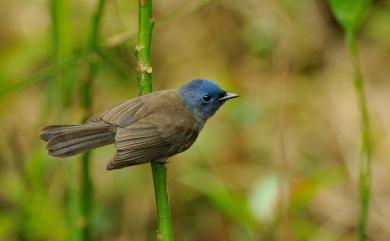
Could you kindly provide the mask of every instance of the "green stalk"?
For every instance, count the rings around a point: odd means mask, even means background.
[[[139,0],[138,21],[138,43],[136,47],[137,66],[138,94],[140,95],[152,92],[152,83],[151,79],[152,75],[151,58],[150,56],[151,42],[154,20],[152,16],[152,0]],[[174,241],[171,213],[167,189],[166,176],[167,171],[164,163],[151,163],[153,177],[157,210],[157,230],[156,239],[160,241]]]
[[[156,240],[161,241],[172,241],[174,240],[172,220],[170,207],[168,194],[167,187],[166,178],[167,172],[165,164],[161,163],[155,163],[151,163],[153,178],[156,199],[157,213],[157,227]]]
[[[371,144],[370,139],[369,116],[366,98],[364,88],[364,83],[358,57],[358,48],[355,34],[351,32],[346,32],[346,41],[349,51],[351,61],[353,66],[354,76],[354,87],[357,98],[361,122],[361,145],[359,177],[359,184],[360,210],[358,232],[358,241],[364,241],[366,238],[367,223],[368,215],[370,194],[371,176]]]
[[[361,146],[359,164],[359,194],[360,210],[358,228],[358,240],[362,241],[366,240],[367,223],[369,207],[371,176],[371,151],[372,153],[370,137],[369,116],[367,104],[367,100],[365,95],[364,82],[359,62],[357,40],[357,33],[371,6],[373,0],[329,0],[332,11],[345,33],[345,38],[353,68],[354,76],[354,87],[358,108],[360,114],[361,138]]]
[[[152,83],[151,76],[152,78],[151,55],[151,43],[152,33],[154,25],[154,20],[152,16],[152,0],[139,0],[138,19],[138,43],[136,47],[137,67],[138,93],[140,95],[152,92]]]
[[[93,208],[93,196],[92,198],[93,190],[93,185],[92,180],[90,174],[90,152],[86,152],[82,155],[81,164],[81,183],[80,181],[81,189],[80,197],[81,203],[80,209],[81,220],[82,220],[80,228],[81,228],[81,240],[86,241],[91,240],[91,219]]]
[[[73,54],[70,22],[68,1],[64,0],[51,0],[51,8],[53,27],[53,39],[55,63],[57,65],[61,65],[65,62],[72,58]],[[62,107],[66,107],[69,103],[72,90],[75,80],[75,73],[72,68],[68,71],[63,73],[63,76],[58,77],[55,81],[51,83],[49,94],[49,104],[54,103],[61,103]]]
[[[99,67],[97,56],[99,45],[99,33],[101,20],[105,3],[105,0],[99,0],[94,14],[92,18],[90,38],[89,41],[89,50],[93,56],[89,64],[88,75],[82,87],[82,105],[85,111],[84,121],[91,116],[93,102],[92,93],[93,83],[98,71]],[[80,196],[81,202],[81,209],[80,211],[82,223],[81,230],[81,240],[86,241],[92,240],[91,237],[92,215],[93,209],[93,184],[90,172],[90,162],[91,152],[87,151],[82,155],[81,164],[81,192]]]
[[[50,0],[53,29],[53,42],[54,64],[57,67],[62,65],[72,58],[73,54],[72,45],[68,1],[64,0]],[[66,240],[78,240],[79,234],[76,223],[78,206],[78,196],[75,179],[74,181],[75,171],[74,164],[70,162],[66,162],[64,171],[65,173],[65,183],[66,187],[65,196],[65,211],[67,227],[67,236]],[[70,89],[74,82],[74,68],[72,68],[67,71],[62,73],[49,82],[47,94],[47,111],[52,110],[56,111],[61,110],[61,112],[55,112],[61,119],[63,111],[69,103]]]

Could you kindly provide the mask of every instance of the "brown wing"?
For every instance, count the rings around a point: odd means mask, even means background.
[[[199,130],[188,126],[177,125],[173,120],[169,128],[164,128],[148,122],[148,118],[145,118],[125,128],[118,128],[115,138],[115,146],[117,150],[115,155],[108,164],[107,169],[111,170],[134,165],[155,161],[164,160],[171,156],[184,151],[192,145],[196,138]]]
[[[87,123],[103,123],[101,122],[112,124],[121,127],[125,127],[133,123],[137,120],[136,113],[144,104],[140,98],[134,98],[136,99],[129,100],[121,104],[111,108],[94,116],[87,120]]]
[[[117,150],[115,155],[108,164],[107,169],[111,170],[121,168],[127,166],[137,165],[142,163],[160,160],[165,158],[172,145],[162,138],[160,133],[157,131],[156,127],[142,120],[140,120],[125,128],[118,128],[115,138],[115,146]]]
[[[115,126],[124,127],[128,126],[150,114],[160,112],[164,112],[164,108],[165,109],[178,101],[181,101],[178,94],[176,90],[162,90],[164,91],[159,91],[132,99],[111,108],[92,117],[88,119],[86,123],[102,123],[102,122],[111,124]]]
[[[203,124],[199,124],[191,112],[187,109],[180,96],[176,90],[165,90],[143,96],[130,100],[97,115],[89,119],[86,123],[107,123],[116,126],[115,146],[117,150],[116,154],[109,163],[107,168],[111,170],[133,165],[154,161],[163,160],[190,147],[196,138]]]

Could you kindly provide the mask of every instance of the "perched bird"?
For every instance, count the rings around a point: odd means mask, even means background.
[[[96,115],[87,120],[85,124],[73,125],[51,125],[43,128],[40,134],[40,138],[48,143],[47,148],[50,155],[56,157],[67,157],[98,147],[114,143],[117,152],[107,165],[108,170],[116,169],[148,162],[165,162],[167,158],[184,151],[193,144],[205,123],[218,109],[225,101],[240,96],[236,94],[227,92],[211,81],[198,79],[189,82],[178,89],[164,90],[155,92],[129,100]]]

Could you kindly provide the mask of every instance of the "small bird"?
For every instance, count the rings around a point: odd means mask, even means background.
[[[189,82],[178,89],[162,90],[135,98],[113,107],[88,119],[85,124],[73,125],[50,125],[41,130],[40,138],[48,143],[47,147],[49,155],[56,157],[68,157],[95,148],[115,143],[116,153],[107,166],[108,170],[117,169],[149,162],[166,162],[167,158],[186,150],[193,144],[205,123],[227,100],[238,97],[238,94],[226,92],[216,84],[209,80],[196,79]]]

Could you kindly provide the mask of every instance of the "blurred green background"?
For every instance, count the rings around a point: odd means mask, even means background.
[[[191,150],[174,157],[168,167],[168,179],[176,241],[195,241],[308,240],[312,241],[355,240],[359,207],[357,183],[359,152],[359,121],[352,81],[352,71],[341,29],[332,15],[325,0],[256,0],[234,1],[197,0],[185,1],[173,0],[157,1],[153,4],[156,22],[152,46],[153,78],[154,90],[176,88],[192,78],[212,79],[228,90],[240,93],[241,97],[225,105],[208,123]],[[93,113],[137,96],[134,52],[137,30],[137,1],[111,0],[106,2],[102,19],[99,54],[91,53],[89,43],[91,21],[97,2],[92,0],[75,1],[57,0],[1,0],[0,5],[0,201],[0,240],[51,240],[76,240],[83,221],[79,215],[80,156],[62,160],[50,158],[38,136],[39,129],[48,124],[59,123],[79,123],[85,115],[81,103],[84,94],[82,86],[88,76],[90,62],[98,63],[96,78],[93,87]],[[390,240],[390,174],[390,107],[390,0],[376,0],[373,5],[359,34],[360,59],[366,83],[373,138],[373,166],[372,197],[369,216],[368,239],[378,241]],[[150,165],[142,165],[111,172],[105,171],[106,164],[113,154],[113,147],[105,147],[92,152],[92,174],[94,189],[93,240],[153,240],[155,233],[155,204]]]

